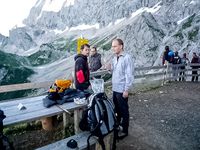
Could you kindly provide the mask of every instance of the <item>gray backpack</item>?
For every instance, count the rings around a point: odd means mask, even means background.
[[[117,132],[117,122],[116,115],[112,101],[109,100],[105,93],[100,93],[96,94],[92,94],[89,98],[89,104],[87,109],[85,110],[84,110],[82,118],[79,125],[80,129],[84,131],[90,131],[91,135],[89,136],[87,141],[88,143],[88,150],[89,148],[89,140],[91,136],[95,136],[98,137],[98,140],[103,150],[105,150],[105,145],[103,139],[105,136],[114,131],[114,134],[116,130]],[[114,135],[113,148],[114,149],[115,149],[116,139]]]

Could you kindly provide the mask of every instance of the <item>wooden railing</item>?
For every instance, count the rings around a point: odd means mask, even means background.
[[[193,69],[189,66],[199,66],[200,64],[189,64],[184,67],[186,67],[185,69],[181,69],[181,66],[184,66],[179,64],[177,65],[159,66],[141,67],[136,67],[134,71],[134,76],[135,82],[140,82],[140,79],[144,79],[148,80],[150,78],[156,80],[166,80],[175,79],[180,77],[184,77],[187,78],[193,76],[191,72],[194,71],[199,71],[199,67],[198,69]],[[47,88],[54,83],[54,81],[46,81],[44,82],[38,82],[24,83],[20,84],[6,85],[0,86],[0,93],[11,92],[13,91],[24,90],[32,89]],[[102,76],[106,74],[111,74],[111,72],[107,70],[102,70],[95,72],[91,73],[91,77],[99,76],[100,75]],[[110,80],[105,83],[106,85],[111,84],[111,82]],[[180,72],[185,72],[185,75],[180,76]],[[173,77],[173,74],[176,69],[176,73]],[[200,76],[199,73],[198,76]]]

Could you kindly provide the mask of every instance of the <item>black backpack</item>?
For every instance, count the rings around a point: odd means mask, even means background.
[[[88,145],[87,146],[88,150],[90,147],[89,140],[91,136],[95,136],[98,137],[99,144],[101,145],[102,149],[103,150],[105,150],[105,145],[103,140],[105,136],[112,132],[114,132],[113,144],[112,149],[115,149],[116,147],[116,138],[118,126],[117,123],[116,115],[112,101],[110,101],[107,97],[105,93],[99,93],[97,94],[92,94],[89,98],[89,102],[88,107],[87,109],[83,111],[82,118],[79,124],[80,129],[83,131],[90,131],[91,135],[88,137],[87,142]]]
[[[3,119],[7,118],[6,117],[4,114],[4,113],[1,109],[0,111],[0,150],[14,150],[13,145],[9,142],[8,138],[4,135],[3,134]]]

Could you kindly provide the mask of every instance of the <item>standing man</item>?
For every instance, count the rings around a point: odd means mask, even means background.
[[[101,54],[97,53],[97,48],[96,47],[92,47],[90,52],[91,54],[90,58],[89,59],[90,70],[91,72],[95,72],[96,71],[102,67],[101,58]]]
[[[112,42],[112,48],[115,55],[112,61],[111,67],[112,73],[112,86],[113,96],[113,100],[117,114],[117,119],[119,123],[122,128],[122,132],[119,132],[119,138],[123,138],[127,136],[128,135],[129,119],[129,110],[128,101],[129,91],[132,85],[133,81],[133,61],[130,55],[124,52],[124,45],[122,40],[120,39],[114,39]]]
[[[165,65],[167,65],[169,63],[173,63],[174,59],[174,52],[173,51],[169,49],[169,46],[165,46],[165,50],[163,54],[162,64]]]
[[[75,58],[75,85],[76,89],[78,89],[82,91],[87,90],[90,84],[89,81],[89,69],[88,65],[87,58],[89,55],[90,49],[90,45],[86,44],[82,45],[80,49],[81,49],[80,54],[76,55]]]
[[[180,67],[178,66],[177,65],[181,63],[181,59],[178,53],[178,51],[176,51],[174,55],[174,59],[172,68],[173,72],[173,77],[174,81],[177,81],[177,79],[179,72]]]
[[[200,67],[197,65],[199,62],[199,58],[195,52],[193,52],[193,57],[191,61],[191,64],[192,69],[196,69],[192,71],[192,82],[196,81],[197,83],[198,81],[198,70],[196,70]],[[195,66],[193,65],[192,64],[197,64]]]
[[[183,55],[181,59],[181,64],[182,64],[180,68],[181,70],[180,69],[180,74],[179,81],[186,81],[185,77],[185,73],[186,65],[190,62],[188,58],[187,59],[187,54],[185,53],[183,53]]]

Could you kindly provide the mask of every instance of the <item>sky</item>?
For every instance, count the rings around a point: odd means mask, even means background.
[[[30,9],[34,6],[37,1],[38,0],[0,0],[0,22],[1,20],[0,27],[0,33],[6,36],[10,35],[9,34],[9,29],[11,29],[15,26],[17,25],[18,27],[23,25],[22,23],[23,19],[24,19],[29,15]]]

